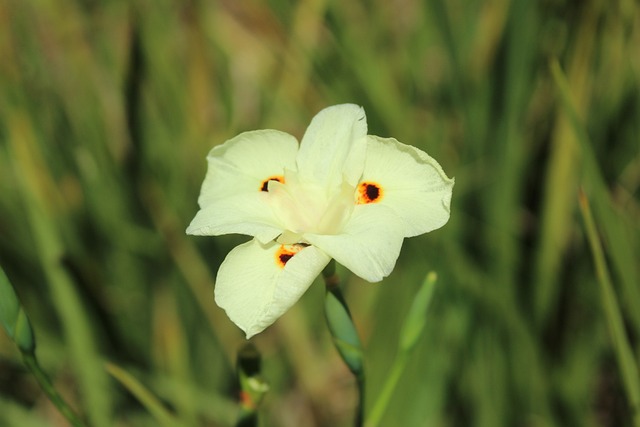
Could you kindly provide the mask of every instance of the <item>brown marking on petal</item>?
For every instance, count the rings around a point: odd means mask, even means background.
[[[268,178],[261,183],[260,190],[266,192],[268,192],[268,185],[269,181],[277,181],[281,183],[284,183],[284,177],[282,176],[273,176]]]
[[[362,182],[358,187],[358,193],[357,204],[362,204],[377,203],[382,199],[383,195],[383,190],[381,185],[377,183],[373,182]]]
[[[294,255],[306,246],[299,244],[295,244],[293,245],[281,245],[279,249],[275,253],[276,263],[280,268],[284,268],[286,264]]]

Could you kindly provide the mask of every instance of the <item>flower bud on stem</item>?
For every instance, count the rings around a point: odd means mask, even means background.
[[[380,424],[398,382],[407,365],[411,353],[421,336],[426,324],[428,309],[432,299],[438,275],[434,272],[429,272],[426,277],[420,289],[415,297],[407,315],[405,319],[404,324],[400,332],[398,344],[398,354],[390,370],[382,390],[375,401],[367,419],[365,427],[376,427]]]
[[[344,362],[356,378],[359,395],[359,400],[356,417],[355,426],[358,427],[363,425],[364,415],[364,398],[365,376],[363,364],[363,349],[354,324],[353,323],[348,307],[340,290],[339,283],[339,278],[335,272],[335,262],[333,259],[323,272],[326,286],[325,311],[328,327],[337,350]]]
[[[236,427],[254,427],[258,425],[258,415],[257,411],[258,407],[269,388],[265,381],[260,377],[261,365],[261,357],[256,347],[251,343],[247,343],[238,351],[237,362],[237,370],[238,380],[240,384],[240,413]]]
[[[42,390],[65,418],[75,427],[85,427],[85,425],[57,391],[50,380],[37,361],[35,353],[35,336],[29,320],[8,278],[0,266],[0,322],[10,338],[14,341],[21,353],[26,366],[36,379]]]

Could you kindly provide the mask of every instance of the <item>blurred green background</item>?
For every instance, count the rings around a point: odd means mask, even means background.
[[[450,222],[441,230],[406,241],[394,273],[380,284],[368,284],[344,270],[345,294],[366,348],[367,408],[375,401],[393,362],[402,321],[427,271],[437,270],[439,279],[425,330],[382,419],[382,426],[633,426],[633,394],[626,386],[604,312],[602,296],[577,199],[581,186],[590,201],[625,328],[637,364],[640,351],[640,8],[635,1],[503,0],[271,1],[85,0],[0,0],[0,260],[33,322],[38,341],[38,356],[59,390],[95,426],[158,426],[146,408],[104,370],[107,360],[119,366],[153,392],[187,426],[231,426],[237,414],[234,358],[245,338],[213,302],[214,275],[227,252],[246,237],[194,238],[183,233],[194,214],[208,150],[242,131],[263,128],[286,130],[300,138],[313,115],[326,106],[350,101],[366,108],[370,135],[391,136],[429,152],[456,181]],[[270,426],[349,426],[356,402],[354,381],[334,350],[323,317],[323,285],[319,282],[277,323],[253,340],[263,355],[263,375],[272,387],[261,407],[261,422]],[[24,368],[14,344],[0,332],[0,425],[14,427],[66,425]]]

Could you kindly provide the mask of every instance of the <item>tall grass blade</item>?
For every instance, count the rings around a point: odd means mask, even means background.
[[[580,207],[591,251],[602,298],[603,309],[619,368],[621,379],[625,389],[629,405],[631,409],[634,425],[640,427],[640,412],[636,409],[640,407],[640,378],[636,359],[626,333],[623,319],[606,262],[602,246],[586,195],[581,191],[579,197]]]
[[[90,423],[96,427],[109,427],[111,423],[111,405],[107,378],[102,372],[91,324],[69,274],[61,262],[65,250],[53,217],[48,215],[53,211],[45,202],[49,196],[45,189],[57,188],[45,171],[42,160],[38,156],[36,136],[28,118],[20,115],[10,116],[10,143],[15,179],[19,183],[23,200],[27,213],[27,220],[32,228],[37,254],[47,279],[55,307],[60,318],[78,380]]]
[[[123,369],[112,363],[107,363],[105,367],[107,372],[112,376],[124,387],[136,397],[140,402],[159,423],[166,427],[182,426],[182,422],[169,412],[153,393],[146,388],[142,383]]]

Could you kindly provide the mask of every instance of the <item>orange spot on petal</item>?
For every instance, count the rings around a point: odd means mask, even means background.
[[[284,268],[287,262],[298,252],[305,247],[301,245],[296,244],[294,245],[281,245],[279,249],[277,250],[275,255],[276,263],[280,268]]]
[[[357,202],[359,204],[364,204],[375,203],[379,202],[382,198],[384,193],[381,185],[377,183],[373,182],[363,182],[359,184],[357,191],[358,193]]]
[[[269,181],[277,181],[281,183],[284,183],[284,177],[282,176],[272,176],[262,181],[262,182],[260,186],[260,190],[266,192],[268,192],[268,185]]]

